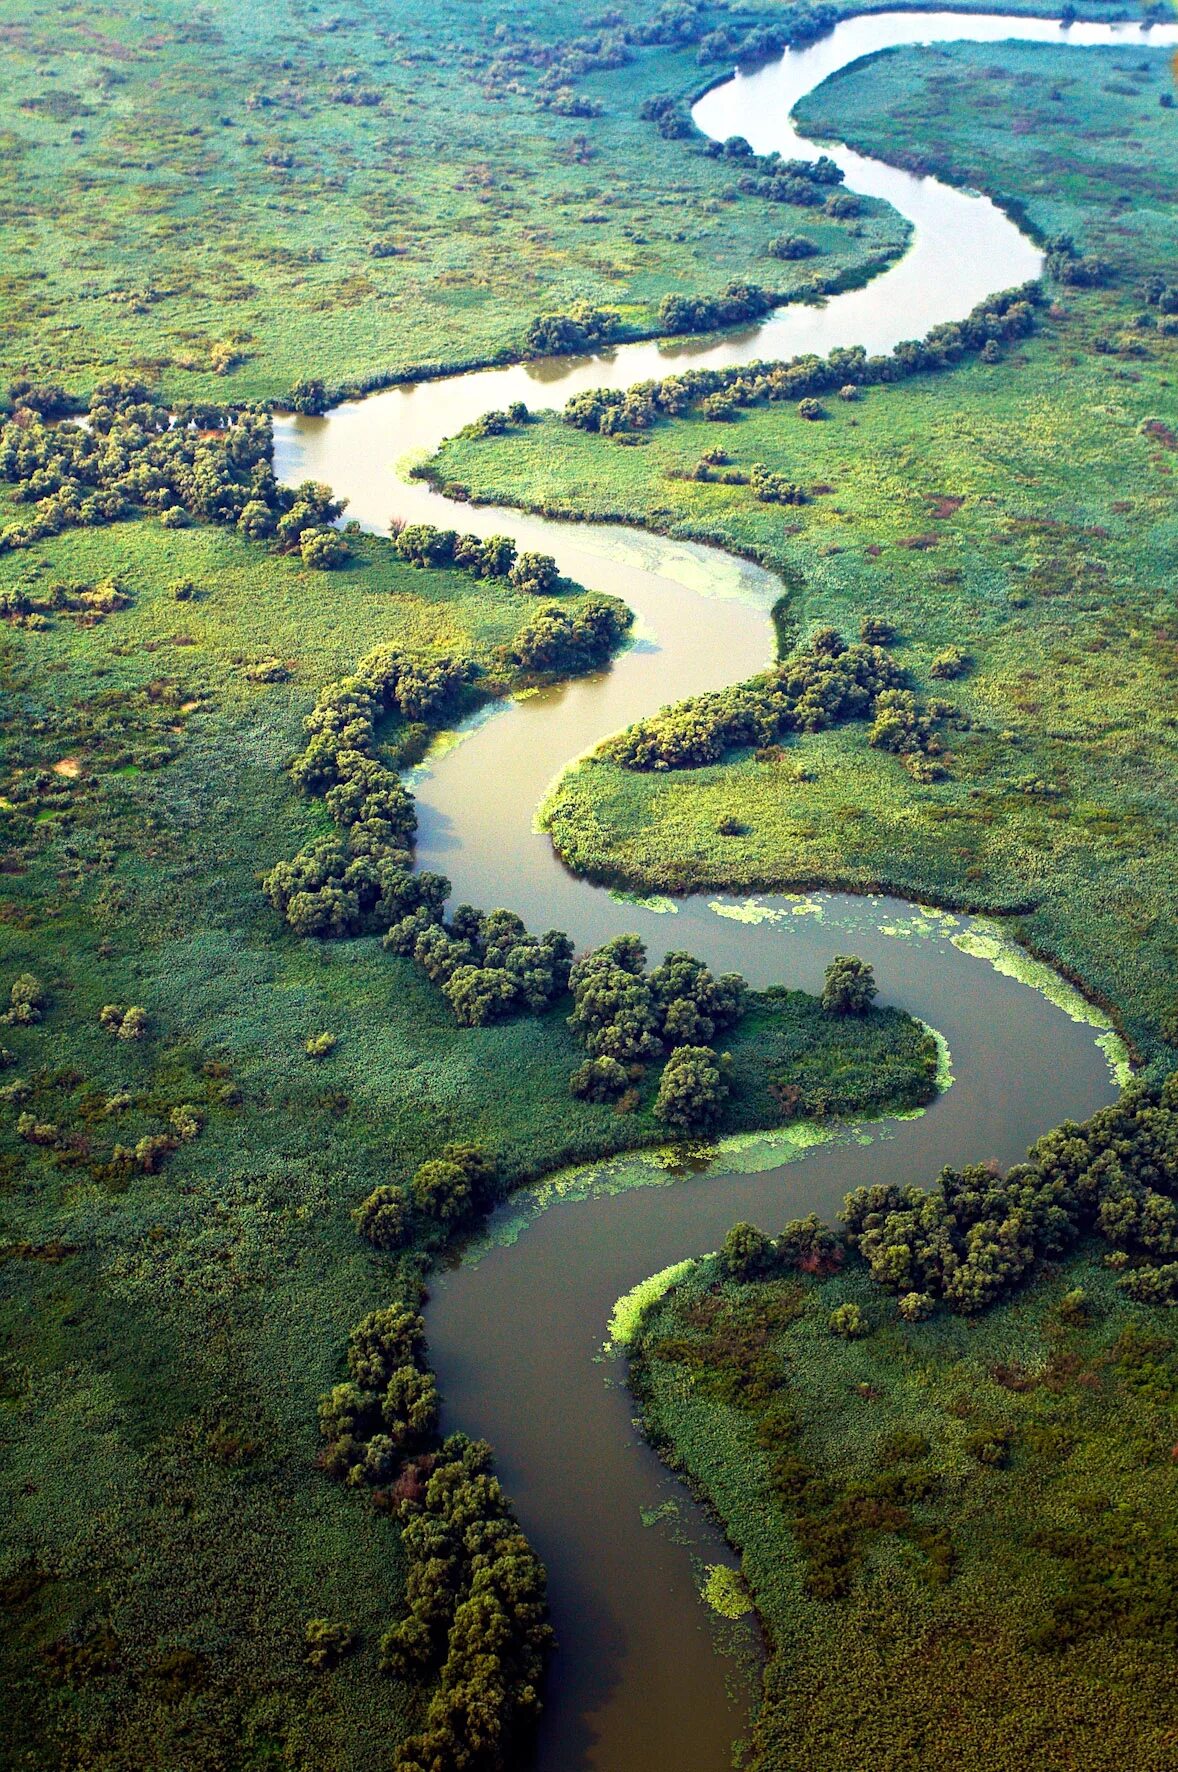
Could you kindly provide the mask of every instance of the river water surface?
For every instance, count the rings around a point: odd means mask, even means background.
[[[539,1772],[722,1772],[747,1718],[749,1691],[723,1656],[698,1591],[699,1562],[733,1560],[707,1521],[666,1474],[633,1428],[623,1369],[599,1359],[612,1302],[654,1270],[715,1248],[732,1222],[746,1217],[770,1230],[810,1209],[832,1216],[844,1191],[863,1182],[929,1180],[943,1163],[1018,1159],[1031,1139],[1064,1117],[1084,1117],[1113,1095],[1112,1077],[1090,1027],[957,945],[969,922],[923,915],[901,901],[834,894],[760,899],[751,907],[715,896],[636,906],[567,873],[534,823],[536,805],[560,771],[603,737],[669,701],[746,678],[774,656],[769,611],[782,586],[766,572],[715,550],[599,524],[566,526],[499,509],[457,506],[405,471],[466,422],[515,400],[554,406],[582,388],[625,385],[690,364],[721,365],[857,344],[881,353],[1040,271],[1038,250],[989,200],[824,144],[846,173],[848,188],[888,200],[915,224],[910,251],[867,286],[814,307],[789,305],[749,331],[713,342],[633,344],[586,360],[565,358],[419,383],[276,426],[276,468],[283,479],[319,478],[349,500],[349,515],[381,531],[393,515],[514,538],[553,554],[567,577],[622,598],[636,611],[636,640],[606,671],[499,708],[416,773],[420,864],[448,874],[459,900],[515,908],[533,928],[564,927],[582,948],[637,928],[654,954],[681,946],[758,984],[816,987],[833,952],[856,951],[875,964],[882,995],[931,1023],[949,1040],[956,1082],[924,1116],[855,1130],[793,1162],[741,1173],[724,1165],[662,1184],[561,1199],[436,1282],[428,1316],[431,1352],[446,1402],[446,1424],[488,1437],[524,1528],[546,1564],[559,1643],[538,1744]],[[792,106],[825,77],[863,55],[897,44],[1011,38],[1082,44],[1178,44],[1178,27],[1072,26],[1036,19],[898,12],[847,20],[819,43],[715,88],[694,107],[697,124],[716,138],[742,133],[758,152],[814,153],[789,120]],[[676,1524],[642,1522],[671,1500]]]

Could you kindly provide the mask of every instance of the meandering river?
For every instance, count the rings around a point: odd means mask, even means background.
[[[567,873],[533,820],[553,778],[599,739],[670,701],[740,680],[772,660],[771,606],[782,587],[767,573],[718,551],[603,525],[560,525],[500,509],[455,506],[405,470],[485,410],[522,398],[533,408],[560,403],[580,388],[627,385],[690,363],[720,365],[859,344],[876,353],[965,313],[989,293],[1038,275],[1041,258],[1032,244],[992,202],[824,143],[852,189],[888,200],[915,225],[910,251],[867,286],[814,307],[789,305],[746,332],[705,343],[640,343],[585,359],[562,358],[401,387],[314,418],[279,422],[275,463],[284,480],[321,479],[349,499],[349,515],[381,531],[393,515],[514,538],[554,555],[568,577],[623,598],[636,612],[636,640],[604,672],[501,707],[416,772],[420,864],[447,873],[460,900],[517,909],[533,928],[564,927],[583,948],[622,930],[639,929],[654,955],[682,946],[759,984],[816,987],[833,952],[854,950],[875,963],[884,1001],[898,1002],[939,1029],[950,1043],[956,1082],[923,1117],[847,1132],[798,1161],[744,1173],[723,1166],[658,1185],[561,1198],[436,1282],[428,1316],[431,1351],[446,1401],[446,1423],[489,1438],[524,1528],[547,1565],[559,1643],[537,1750],[540,1772],[721,1772],[747,1717],[749,1693],[736,1664],[718,1654],[710,1616],[698,1596],[698,1563],[732,1557],[634,1431],[623,1371],[598,1359],[615,1298],[668,1263],[715,1248],[732,1222],[746,1217],[771,1230],[805,1210],[832,1215],[845,1189],[867,1181],[930,1179],[944,1162],[1018,1159],[1031,1139],[1066,1116],[1084,1117],[1113,1094],[1113,1080],[1090,1027],[959,945],[969,922],[924,915],[901,901],[825,894],[742,903],[713,895],[649,907],[626,902]],[[819,43],[716,87],[694,107],[697,124],[715,138],[742,133],[759,153],[814,154],[789,119],[796,101],[840,67],[889,45],[1012,38],[1081,44],[1178,44],[1178,27],[1075,25],[1025,18],[894,12],[847,20]]]

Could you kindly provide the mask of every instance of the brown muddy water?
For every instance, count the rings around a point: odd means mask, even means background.
[[[533,928],[564,927],[582,947],[637,928],[654,954],[683,947],[752,981],[814,988],[833,953],[854,950],[875,964],[882,997],[924,1018],[948,1040],[956,1081],[922,1117],[840,1129],[834,1142],[808,1149],[721,1156],[707,1172],[673,1176],[647,1162],[515,1197],[463,1264],[437,1278],[428,1314],[431,1352],[446,1401],[446,1425],[488,1437],[524,1528],[547,1565],[558,1641],[535,1760],[539,1772],[719,1772],[747,1721],[756,1663],[753,1632],[727,1626],[725,1652],[698,1588],[701,1566],[733,1555],[635,1432],[623,1362],[601,1358],[614,1300],[667,1264],[714,1249],[734,1220],[747,1218],[769,1230],[810,1209],[832,1217],[845,1190],[862,1182],[930,1180],[943,1163],[1018,1159],[1031,1139],[1065,1117],[1083,1118],[1115,1092],[1092,1028],[957,944],[974,926],[885,898],[824,894],[741,903],[718,895],[641,905],[569,875],[534,820],[545,790],[569,763],[608,734],[672,700],[741,680],[773,657],[769,610],[783,587],[766,572],[713,550],[608,526],[562,525],[503,510],[454,505],[404,472],[472,418],[517,399],[547,407],[586,387],[621,386],[686,365],[733,363],[855,344],[883,352],[1040,271],[1039,252],[988,199],[901,172],[837,146],[825,147],[846,171],[848,188],[888,199],[915,224],[909,253],[866,287],[814,307],[788,306],[751,331],[710,342],[632,344],[591,359],[561,359],[422,383],[276,426],[276,467],[283,478],[327,481],[365,526],[382,530],[393,515],[514,538],[553,554],[566,576],[621,597],[636,611],[635,640],[606,671],[496,709],[416,771],[420,864],[448,874],[458,900],[515,908]],[[1090,44],[1178,42],[1178,29],[1078,24],[1065,34],[1047,20],[900,12],[848,20],[818,44],[714,89],[694,109],[700,128],[717,137],[743,133],[759,152],[812,153],[789,119],[797,99],[850,60],[896,44],[1013,38]]]

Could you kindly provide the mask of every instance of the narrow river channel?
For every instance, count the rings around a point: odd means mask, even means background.
[[[749,1689],[717,1647],[710,1616],[698,1595],[698,1562],[732,1559],[708,1523],[636,1435],[622,1367],[599,1359],[612,1302],[654,1270],[716,1247],[732,1221],[746,1217],[770,1230],[810,1209],[832,1216],[845,1190],[866,1181],[929,1181],[943,1163],[1019,1159],[1030,1139],[1065,1117],[1085,1117],[1115,1092],[1108,1065],[1090,1027],[958,945],[970,922],[927,916],[897,900],[830,894],[760,899],[751,907],[713,895],[650,907],[628,903],[567,873],[533,823],[537,804],[560,771],[604,736],[672,700],[741,680],[773,657],[769,611],[781,587],[768,573],[717,551],[610,526],[560,525],[507,510],[454,505],[405,470],[482,412],[521,399],[539,409],[584,388],[625,385],[687,365],[728,364],[859,344],[876,353],[965,313],[986,295],[1039,274],[1039,252],[990,201],[825,144],[853,190],[887,199],[915,225],[910,251],[867,286],[814,307],[786,306],[756,328],[709,343],[640,343],[587,359],[566,358],[420,383],[276,426],[276,468],[284,480],[320,479],[349,500],[349,515],[380,531],[393,515],[484,533],[500,532],[554,555],[567,576],[622,598],[636,611],[636,641],[605,672],[502,707],[416,773],[420,863],[450,876],[457,900],[516,909],[533,928],[564,927],[582,948],[637,928],[653,953],[683,947],[758,984],[816,987],[833,952],[856,951],[875,964],[884,1000],[904,1005],[947,1037],[957,1081],[924,1116],[845,1132],[799,1161],[742,1173],[724,1168],[618,1192],[603,1186],[526,1216],[527,1227],[437,1278],[427,1317],[432,1355],[446,1402],[446,1425],[488,1437],[524,1528],[547,1565],[558,1639],[538,1748],[539,1772],[722,1772],[748,1716]],[[1028,18],[892,12],[848,20],[815,45],[715,88],[694,107],[698,126],[717,138],[743,133],[758,152],[815,153],[790,122],[791,107],[831,73],[862,56],[896,44],[1013,39],[1142,46],[1178,43],[1178,27],[1073,25]]]

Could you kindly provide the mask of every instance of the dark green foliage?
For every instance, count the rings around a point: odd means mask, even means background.
[[[822,999],[823,1008],[834,1015],[863,1015],[869,1010],[878,990],[871,966],[856,956],[836,955],[825,971]]]
[[[512,1741],[539,1710],[539,1684],[552,1635],[548,1624],[544,1570],[520,1531],[491,1468],[487,1445],[454,1434],[434,1453],[410,1468],[397,1500],[404,1549],[410,1563],[406,1592],[409,1614],[385,1634],[380,1647],[386,1664],[404,1676],[437,1680],[421,1734],[403,1742],[394,1760],[396,1772],[488,1772],[503,1765]]]
[[[333,1623],[321,1618],[308,1619],[305,1631],[306,1662],[317,1671],[324,1672],[334,1667],[354,1647],[354,1639],[346,1626]]]
[[[877,716],[880,699],[902,681],[899,669],[881,646],[857,644],[847,647],[836,634],[830,644],[821,636],[769,671],[732,688],[689,699],[637,723],[600,746],[599,754],[627,768],[641,770],[696,767],[720,761],[726,752],[740,747],[769,745],[789,733],[818,731],[843,721]]]
[[[499,1197],[497,1165],[487,1152],[476,1144],[449,1144],[440,1157],[427,1160],[417,1168],[412,1181],[412,1194],[418,1211],[427,1224],[448,1235],[475,1217],[489,1211]]]
[[[721,327],[750,322],[765,315],[773,305],[771,296],[759,286],[748,283],[732,283],[716,297],[691,297],[679,294],[668,294],[660,303],[658,317],[661,331],[672,334],[697,333]]]
[[[842,1213],[849,1243],[861,1252],[877,1282],[898,1293],[940,1298],[964,1314],[982,1310],[1023,1281],[1042,1257],[1058,1255],[1091,1229],[1119,1248],[1156,1257],[1178,1253],[1178,1083],[1173,1076],[1163,1084],[1136,1083],[1082,1126],[1069,1121],[1032,1145],[1026,1161],[1003,1176],[985,1165],[943,1170],[935,1189],[861,1188],[846,1196]],[[1138,1284],[1147,1299],[1152,1289],[1147,1280],[1127,1286],[1132,1297]]]
[[[566,313],[545,314],[535,317],[528,326],[525,339],[528,355],[545,356],[583,351],[598,347],[615,337],[619,330],[620,316],[612,310],[594,307],[587,303],[577,303]]]
[[[450,888],[436,875],[412,873],[412,842],[416,821],[412,800],[394,772],[376,757],[378,723],[397,712],[408,722],[435,719],[473,675],[472,664],[443,657],[428,661],[412,660],[392,646],[368,654],[354,674],[326,687],[305,723],[308,745],[292,767],[292,776],[305,792],[321,794],[341,836],[320,838],[298,856],[272,869],[264,883],[265,894],[297,933],[336,937],[385,928],[423,907],[441,907]]]
[[[742,1222],[733,1226],[727,1234],[719,1258],[721,1270],[727,1277],[743,1283],[768,1276],[776,1265],[776,1252],[772,1240],[754,1226]]]
[[[637,936],[618,936],[577,961],[568,977],[575,1008],[569,1022],[595,1057],[609,1057],[621,1063],[641,1062],[661,1056],[667,1048],[703,1043],[733,1026],[745,1010],[746,986],[736,974],[716,978],[693,956],[680,952],[669,953],[661,965],[647,975],[645,948]]]
[[[649,983],[645,977],[645,948],[637,936],[618,936],[576,962],[569,977],[575,1008],[568,1021],[593,1056],[608,1056],[621,1063],[642,1062],[662,1055],[663,1044],[658,1012]]]
[[[788,505],[800,505],[808,502],[808,495],[803,487],[787,479],[785,475],[772,470],[757,462],[750,467],[749,482],[755,497],[761,502]]]
[[[673,1129],[688,1136],[707,1135],[716,1129],[729,1090],[725,1075],[725,1060],[718,1057],[712,1048],[700,1045],[682,1045],[674,1048],[663,1070],[655,1105],[655,1115]]]
[[[410,565],[420,568],[454,567],[468,572],[475,578],[509,578],[516,564],[516,549],[509,537],[493,536],[483,539],[423,523],[407,524],[396,521],[390,531],[397,554]]]
[[[547,1618],[544,1570],[520,1530],[492,1470],[489,1447],[456,1434],[439,1444],[437,1386],[425,1363],[424,1329],[420,1316],[404,1305],[370,1313],[352,1333],[347,1352],[348,1377],[319,1402],[324,1468],[353,1487],[372,1489],[381,1506],[396,1517],[408,1566],[405,1595],[408,1611],[381,1639],[382,1664],[402,1677],[434,1685],[423,1735],[403,1743],[394,1763],[403,1772],[413,1768],[492,1769],[501,1767],[514,1731],[539,1710],[539,1681],[552,1637]],[[476,1193],[490,1185],[491,1167],[476,1148],[451,1146],[447,1157],[421,1167],[418,1182],[432,1169],[439,1187],[421,1186],[432,1201],[442,1192],[440,1171],[451,1170]],[[308,1643],[324,1667],[343,1650],[332,1632],[308,1629]]]
[[[930,718],[916,714],[916,697],[895,687],[903,677],[885,650],[875,645],[846,645],[832,629],[829,637],[819,634],[808,645],[758,677],[674,705],[603,742],[599,755],[628,769],[692,769],[721,760],[726,752],[747,746],[768,746],[791,732],[819,732],[848,719],[880,718],[900,695],[912,704],[912,717],[902,736],[911,750],[936,751],[940,744]]]
[[[1134,1302],[1158,1305],[1173,1305],[1178,1302],[1178,1260],[1155,1266],[1141,1266],[1124,1275],[1119,1282],[1120,1289]]]
[[[790,233],[777,236],[769,244],[768,251],[772,257],[785,261],[796,261],[817,255],[819,249],[811,240],[804,236]]]

